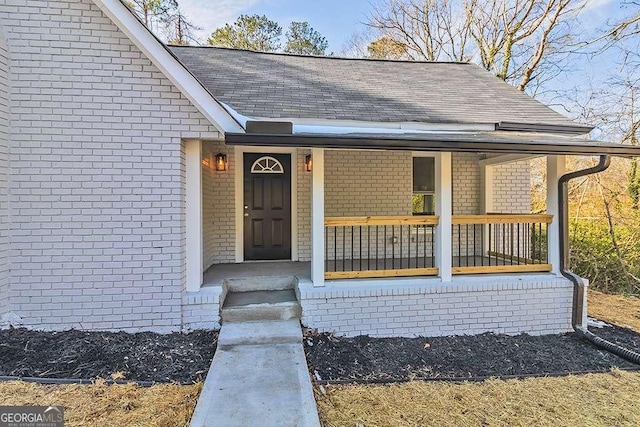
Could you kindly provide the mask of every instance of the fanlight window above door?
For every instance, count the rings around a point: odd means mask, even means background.
[[[255,161],[251,168],[251,173],[277,174],[283,174],[284,170],[283,166],[280,161],[270,156],[265,156],[260,158]]]

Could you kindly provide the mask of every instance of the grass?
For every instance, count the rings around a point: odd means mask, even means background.
[[[588,296],[588,309],[589,315],[613,324],[630,327],[636,331],[640,331],[640,298],[606,294],[589,289],[587,296]]]
[[[606,374],[593,374],[555,378],[533,378],[522,380],[491,380],[480,383],[414,382],[392,385],[346,386],[328,386],[325,394],[317,393],[317,401],[323,426],[539,426],[636,426],[640,424],[640,373],[614,371]]]
[[[23,382],[0,383],[0,405],[12,405],[63,406],[65,410],[65,426],[86,426],[105,425],[158,427],[171,426],[187,426],[200,393],[201,384],[183,386],[171,384],[158,385],[147,388],[130,385],[106,385],[102,382],[98,382],[94,385],[40,385]]]

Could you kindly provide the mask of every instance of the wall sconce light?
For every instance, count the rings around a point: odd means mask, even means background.
[[[312,170],[312,157],[310,154],[305,156],[305,168],[307,172],[311,172]]]
[[[226,171],[227,167],[227,158],[226,154],[220,153],[219,153],[215,155],[215,166],[217,171]]]

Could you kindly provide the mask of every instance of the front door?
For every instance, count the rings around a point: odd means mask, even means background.
[[[291,259],[291,155],[285,154],[244,153],[244,260],[270,260]]]

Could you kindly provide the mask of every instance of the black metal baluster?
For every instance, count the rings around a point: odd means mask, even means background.
[[[359,226],[359,263],[360,271],[362,271],[363,264],[362,247],[362,226]]]
[[[519,265],[521,264],[520,249],[520,227],[520,223],[518,223],[517,226],[517,265]]]
[[[408,247],[407,258],[408,262],[407,264],[407,268],[411,269],[411,225],[408,225],[408,235],[407,239]]]
[[[467,225],[467,227],[471,226],[472,228],[472,236],[473,234],[472,247],[471,256],[473,260],[473,265],[475,268],[476,264],[476,243],[477,245],[476,236],[476,231],[475,224],[469,224],[471,225]],[[469,247],[467,243],[467,250],[469,250]],[[468,234],[468,229],[467,231],[467,236]]]
[[[342,271],[346,271],[346,227],[344,226],[342,227],[343,241],[342,261],[343,266]]]
[[[399,268],[402,269],[403,267],[403,226],[401,225],[399,225],[400,233],[399,239],[400,245],[399,250],[400,248],[399,264]]]
[[[416,234],[416,243],[415,247],[416,251],[416,268],[419,268],[419,225],[417,225],[415,226]]]
[[[502,265],[506,265],[507,261],[508,260],[504,259],[507,251],[507,225],[504,223],[502,223],[502,251],[500,254],[503,258]]]
[[[333,227],[333,271],[338,271],[338,227],[336,226],[337,227]]]
[[[543,248],[543,244],[542,227],[542,223],[539,223],[539,229],[540,241],[539,256],[540,264],[544,263],[543,262],[543,252],[542,254]]]
[[[530,238],[531,239],[532,247],[532,263],[535,264],[536,248],[535,229],[535,224],[533,224],[531,225],[533,233]]]
[[[392,225],[392,230],[391,228],[392,234],[392,269],[395,269],[395,225]]]
[[[431,267],[435,267],[435,237],[434,239],[435,233],[435,226],[431,224],[430,228],[431,238]]]
[[[385,224],[384,229],[383,249],[384,262],[383,260],[384,271],[385,270],[387,269],[387,227]]]
[[[511,223],[510,226],[510,260],[512,266],[513,264],[514,246],[514,238],[513,227],[513,223]]]
[[[481,257],[480,258],[481,262],[481,266],[484,266],[484,253],[483,255],[484,249],[484,229],[485,229],[484,225],[480,224],[481,244],[481,248],[480,253]]]
[[[380,269],[379,268],[378,264],[379,254],[379,236],[378,238],[379,230],[379,226],[376,225],[376,250],[375,248],[376,257],[375,261],[376,265],[376,270]]]
[[[424,263],[423,267],[426,268],[427,268],[426,262],[427,258],[426,246],[427,226],[425,225],[422,226],[424,234],[423,247],[423,263]]]
[[[370,262],[371,260],[370,256],[371,252],[371,242],[370,231],[371,227],[369,226],[367,226],[367,269],[370,270],[371,270],[371,266]]]
[[[459,223],[457,228],[458,240],[458,261],[459,265],[462,265],[461,248],[461,226]]]
[[[327,227],[325,225],[325,252],[324,256],[325,266],[325,272],[329,270],[328,265],[329,267],[329,255],[328,251],[329,251],[328,243],[329,239],[329,235]]]
[[[466,266],[470,266],[469,257],[469,224],[464,224],[465,230],[465,250],[466,262]]]
[[[354,228],[355,227],[351,226],[351,270],[349,271],[355,271],[354,268]]]
[[[491,253],[492,235],[492,225],[488,223],[488,265],[491,266]]]

